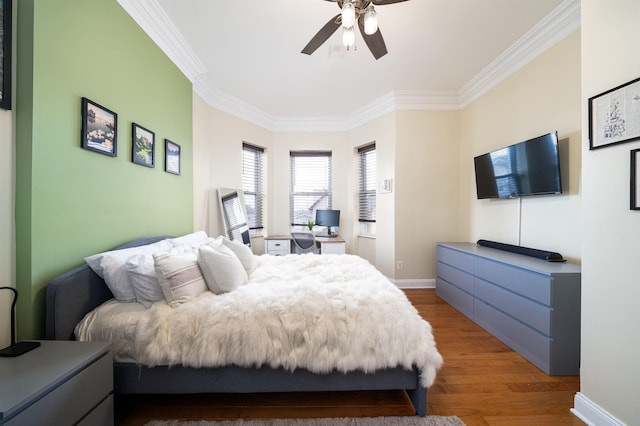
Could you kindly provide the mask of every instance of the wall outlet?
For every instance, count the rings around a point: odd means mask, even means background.
[[[398,270],[402,270],[404,267],[404,262],[402,260],[398,260],[400,261],[397,261],[397,263],[396,267]]]

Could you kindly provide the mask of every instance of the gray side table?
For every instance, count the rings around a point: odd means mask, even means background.
[[[68,425],[72,424],[89,425],[113,425],[114,420],[113,401],[113,362],[109,344],[100,342],[42,341],[39,347],[16,358],[0,358],[0,425]]]

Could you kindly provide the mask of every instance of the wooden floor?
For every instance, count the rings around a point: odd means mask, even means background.
[[[538,426],[585,425],[570,413],[575,393],[579,391],[579,376],[549,376],[437,297],[434,289],[411,289],[404,291],[422,316],[431,323],[438,348],[446,361],[434,385],[428,391],[428,415],[457,415],[469,426],[492,425],[534,425]],[[223,395],[154,396],[116,397],[116,425],[142,425],[153,419],[191,419],[218,420],[234,418],[368,417],[414,415],[405,391],[385,391],[381,392],[342,392],[338,393]]]

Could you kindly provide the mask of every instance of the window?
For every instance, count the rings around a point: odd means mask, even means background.
[[[376,210],[376,184],[377,180],[376,169],[376,149],[375,142],[358,149],[359,163],[359,192],[358,196],[359,204],[359,210],[358,219],[361,224],[361,233],[366,234],[375,234]]]
[[[264,149],[243,142],[243,162],[242,183],[249,229],[255,234],[259,230],[263,228],[263,202],[264,198],[263,189],[263,159]]]
[[[331,168],[332,152],[290,152],[291,174],[290,203],[290,217],[292,226],[303,225],[315,220],[315,210],[320,209],[332,209]]]

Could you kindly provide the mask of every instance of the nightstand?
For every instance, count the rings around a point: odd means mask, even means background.
[[[113,362],[109,344],[101,342],[43,341],[39,347],[16,358],[0,358],[0,425],[12,426],[19,425],[113,425],[114,420],[113,401]]]
[[[266,254],[279,256],[291,254],[291,236],[280,236],[276,235],[274,236],[269,236],[265,237],[266,247]]]

